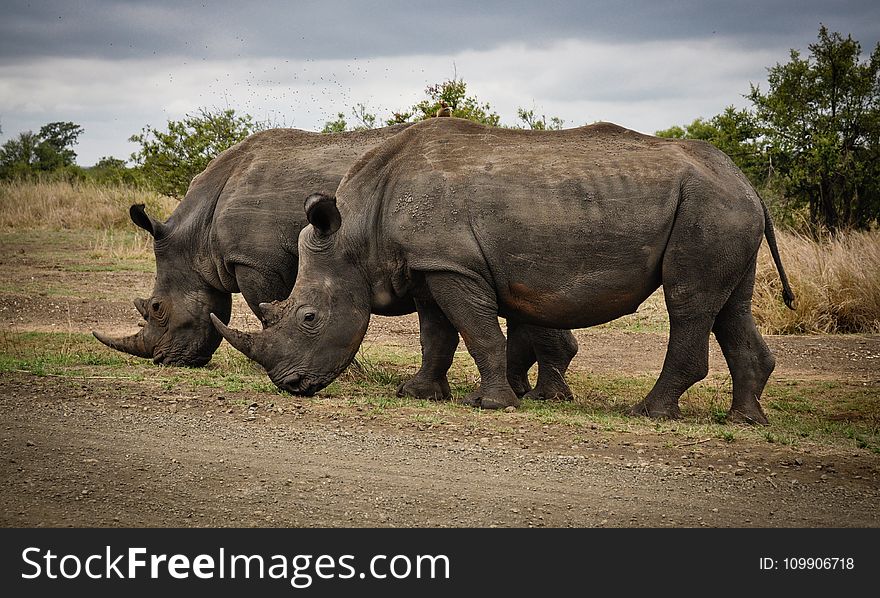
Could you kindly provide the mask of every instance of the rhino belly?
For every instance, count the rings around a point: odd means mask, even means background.
[[[635,312],[641,303],[660,286],[659,269],[654,272],[647,272],[643,270],[621,271],[600,271],[586,275],[554,277],[545,272],[540,278],[524,276],[507,281],[498,292],[500,315],[524,322],[548,327],[567,328],[580,328],[598,325]]]

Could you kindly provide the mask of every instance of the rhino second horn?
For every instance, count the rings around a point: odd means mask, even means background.
[[[264,302],[259,304],[259,308],[263,316],[263,320],[268,323],[273,323],[279,320],[281,315],[280,307],[274,303],[268,303]]]
[[[213,313],[210,314],[212,323],[221,335],[235,348],[253,360],[253,338],[251,334],[242,332],[228,327]]]
[[[134,301],[134,305],[139,313],[145,318],[147,317],[147,300],[142,298],[136,298]]]
[[[93,336],[108,347],[142,358],[152,358],[152,351],[147,349],[143,336],[143,330],[137,333],[126,337],[116,338],[105,335],[96,331],[92,331]]]

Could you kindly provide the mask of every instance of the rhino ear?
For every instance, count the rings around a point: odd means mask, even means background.
[[[336,204],[336,198],[322,193],[314,193],[305,200],[304,207],[307,219],[313,226],[318,233],[323,236],[329,236],[335,233],[341,227],[341,216]]]
[[[129,213],[134,224],[150,233],[154,238],[158,238],[164,235],[165,228],[163,224],[146,214],[144,204],[135,204],[130,207]]]

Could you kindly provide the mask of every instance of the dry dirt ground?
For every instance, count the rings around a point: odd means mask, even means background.
[[[434,418],[417,405],[379,411],[338,397],[300,398],[256,391],[231,392],[152,379],[132,380],[125,376],[41,376],[13,370],[0,374],[0,526],[599,526],[880,527],[880,455],[868,448],[840,444],[764,442],[751,434],[730,443],[719,437],[689,438],[675,432],[675,424],[635,426],[612,430],[598,422],[573,432],[527,412],[479,413],[461,407]],[[129,298],[148,295],[153,275],[134,271],[72,271],[63,261],[29,258],[29,245],[1,244],[0,334],[28,331],[87,332],[95,328],[112,332],[132,332],[137,318]],[[880,391],[880,337],[875,336],[769,337],[778,365],[773,379],[844,381]],[[571,369],[583,374],[657,375],[665,352],[665,332],[612,329],[578,331],[581,350]],[[367,340],[378,345],[418,346],[416,318],[374,319]],[[240,301],[235,304],[237,326],[255,324]],[[723,359],[713,342],[710,368],[724,371]]]

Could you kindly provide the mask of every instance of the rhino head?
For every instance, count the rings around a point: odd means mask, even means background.
[[[112,337],[93,330],[93,335],[100,341],[111,348],[143,358],[151,358],[156,364],[196,367],[205,365],[223,339],[211,323],[210,314],[215,314],[228,323],[231,313],[231,295],[217,290],[205,282],[196,271],[191,240],[175,234],[173,223],[160,223],[145,213],[144,204],[137,204],[130,207],[130,217],[136,225],[150,233],[154,240],[157,275],[152,295],[148,298],[136,298],[133,304],[143,319],[140,330],[135,334],[123,337]]]
[[[366,332],[370,316],[370,291],[364,273],[358,266],[357,249],[348,243],[340,230],[342,219],[334,198],[319,193],[307,197],[304,208],[310,225],[301,230],[298,242],[300,262],[296,282],[289,297],[282,301],[259,304],[266,327],[260,332],[246,333],[228,327],[218,315],[212,314],[211,318],[218,331],[237,349],[263,366],[274,383],[281,389],[294,394],[310,396],[331,383],[353,360]]]

